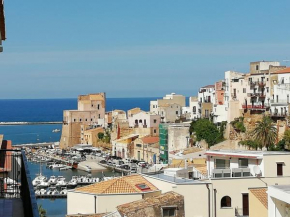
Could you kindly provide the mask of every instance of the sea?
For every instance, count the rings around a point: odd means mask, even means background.
[[[68,110],[77,109],[77,99],[12,99],[10,100],[0,100],[0,122],[60,122],[63,118],[63,110]],[[13,145],[37,143],[50,142],[57,142],[60,140],[61,132],[57,133],[51,132],[55,129],[61,129],[61,124],[43,125],[10,125],[0,126],[0,134],[3,134],[5,140],[11,140]],[[107,111],[118,109],[126,111],[134,107],[138,107],[145,111],[149,111],[150,103],[151,100],[156,100],[156,97],[150,97],[146,98],[107,98],[106,105]],[[65,217],[67,210],[67,199],[37,199],[37,203],[43,207],[47,212],[47,217]],[[42,173],[49,178],[52,174],[56,176],[61,175],[65,177],[69,180],[74,175],[84,175],[87,173],[79,170],[74,171],[70,170],[64,171],[59,171],[47,169],[45,166],[38,163],[29,163],[28,166],[33,180],[40,170],[40,166],[42,166]],[[118,174],[114,174],[108,170],[103,173],[107,176],[118,176]],[[97,177],[101,177],[103,174],[99,172],[97,173],[93,173],[92,176]]]
[[[63,110],[70,110],[77,109],[77,99],[9,99],[7,100],[0,100],[0,122],[58,122],[63,120]],[[48,142],[56,142],[60,140],[61,132],[57,133],[51,132],[55,129],[61,129],[61,124],[51,125],[10,125],[0,126],[0,134],[4,134],[4,140],[12,140],[13,145]],[[150,105],[150,101],[158,99],[158,97],[150,97],[146,98],[107,98],[106,103],[106,110],[111,111],[115,109],[125,110],[126,111],[134,107],[138,107],[145,111],[149,111]]]

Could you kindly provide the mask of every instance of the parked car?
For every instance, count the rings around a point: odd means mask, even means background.
[[[107,161],[105,160],[101,160],[100,163],[103,164],[107,164]]]

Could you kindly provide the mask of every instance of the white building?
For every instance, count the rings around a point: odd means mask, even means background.
[[[134,127],[145,128],[157,128],[159,127],[160,119],[160,115],[158,115],[154,113],[146,112],[142,111],[136,114],[133,114],[132,116],[128,118],[129,123],[129,127],[134,128]]]
[[[191,113],[191,120],[195,120],[200,118],[201,111],[200,108],[201,110],[200,105],[202,104],[199,104],[198,99],[198,97],[190,97],[189,100],[189,106]]]
[[[276,185],[272,186],[269,186],[268,189],[267,194],[268,192],[268,216],[271,217],[289,217],[290,215],[290,185]]]

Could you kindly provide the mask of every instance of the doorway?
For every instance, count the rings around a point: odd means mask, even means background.
[[[249,199],[248,194],[242,194],[243,211],[243,216],[248,216],[249,214]]]

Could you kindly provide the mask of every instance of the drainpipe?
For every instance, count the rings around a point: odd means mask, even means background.
[[[218,216],[216,214],[217,207],[216,204],[216,197],[217,191],[218,190],[214,189],[214,204],[215,208],[214,213],[214,217]]]
[[[206,186],[208,190],[208,217],[211,217],[210,212],[211,212],[210,205],[210,191],[209,184],[206,184]]]
[[[96,208],[96,196],[95,194],[94,199],[95,203],[94,204],[95,208],[94,206],[95,212],[96,213],[97,213]]]

